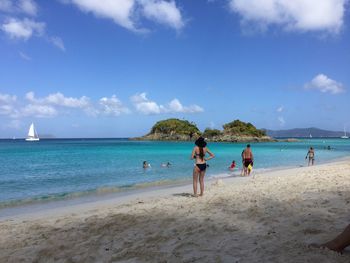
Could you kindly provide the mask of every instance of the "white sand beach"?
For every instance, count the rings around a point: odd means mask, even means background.
[[[207,182],[205,196],[198,198],[191,197],[192,186],[173,187],[137,195],[132,195],[125,199],[118,198],[40,211],[15,216],[0,221],[0,262],[235,262],[341,262],[350,262],[350,249],[342,255],[327,250],[308,248],[308,244],[327,241],[343,230],[350,222],[350,160],[320,165],[269,172],[243,179],[231,178],[217,182]]]

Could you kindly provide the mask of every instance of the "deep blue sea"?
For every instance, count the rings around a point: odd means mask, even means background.
[[[174,182],[184,180],[191,180],[193,165],[193,161],[189,159],[193,146],[193,142],[164,142],[130,141],[126,139],[50,139],[32,142],[17,139],[15,140],[0,140],[0,207],[9,206],[29,202],[48,200],[56,200],[89,194],[111,192]],[[255,158],[254,167],[255,171],[288,167],[306,166],[305,156],[309,146],[314,146],[316,153],[316,163],[323,163],[350,155],[350,139],[303,139],[299,142],[252,143],[252,148]],[[240,155],[246,144],[230,143],[209,143],[208,146],[216,156],[213,160],[209,160],[208,177],[237,176],[240,170],[232,173],[227,170],[232,160],[236,160],[239,170],[241,166]],[[148,161],[152,167],[146,170],[141,167],[144,160]],[[168,168],[160,166],[167,161],[173,164]],[[332,150],[326,150],[327,146],[331,146]]]

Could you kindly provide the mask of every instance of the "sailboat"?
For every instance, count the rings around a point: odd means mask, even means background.
[[[31,123],[28,133],[26,140],[27,141],[39,141],[39,139],[38,135],[36,131],[33,123]]]
[[[344,127],[344,136],[341,136],[342,139],[347,139],[350,137],[347,136],[345,126]]]

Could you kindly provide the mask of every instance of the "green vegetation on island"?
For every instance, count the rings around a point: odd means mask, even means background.
[[[174,118],[170,119],[159,121],[152,127],[150,133],[140,138],[132,138],[136,140],[162,140],[185,141],[194,140],[200,136],[205,137],[208,141],[227,142],[248,142],[273,141],[270,137],[266,136],[265,130],[260,130],[250,123],[246,123],[239,120],[236,120],[223,125],[223,130],[206,128],[202,134],[197,126],[192,122],[185,120],[181,120]]]
[[[170,119],[159,121],[153,126],[150,133],[152,134],[156,133],[173,134],[192,136],[201,134],[200,130],[198,129],[196,125],[186,120],[181,120],[173,118],[174,119]]]
[[[206,128],[203,133],[202,136],[206,138],[212,138],[218,136],[220,136],[222,133],[223,132],[217,129]]]
[[[190,122],[186,120],[182,120],[174,118],[170,119],[159,121],[152,127],[150,133],[140,138],[135,138],[133,139],[152,140],[165,140],[186,141],[191,140],[201,135],[200,131],[195,124]]]
[[[235,120],[231,122],[223,125],[224,130],[223,132],[224,134],[228,134],[240,136],[248,136],[261,137],[266,136],[266,132],[264,130],[260,130],[250,123],[246,123],[239,120]]]
[[[210,129],[208,128],[204,130],[203,136],[211,141],[234,142],[252,142],[257,141],[255,142],[268,141],[274,141],[270,137],[266,136],[265,131],[257,129],[254,125],[250,123],[246,123],[239,120],[234,120],[234,121],[227,123],[223,125],[223,129],[222,131],[215,129]]]

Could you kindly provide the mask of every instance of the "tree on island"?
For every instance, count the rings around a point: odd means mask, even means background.
[[[206,128],[203,133],[202,136],[206,138],[210,138],[208,139],[215,137],[220,136],[222,133],[223,132],[217,129]]]
[[[264,130],[260,130],[255,127],[255,126],[248,122],[248,123],[243,122],[237,119],[229,123],[223,125],[224,130],[223,131],[224,134],[227,134],[239,136],[248,136],[261,137],[266,136],[266,132]]]

